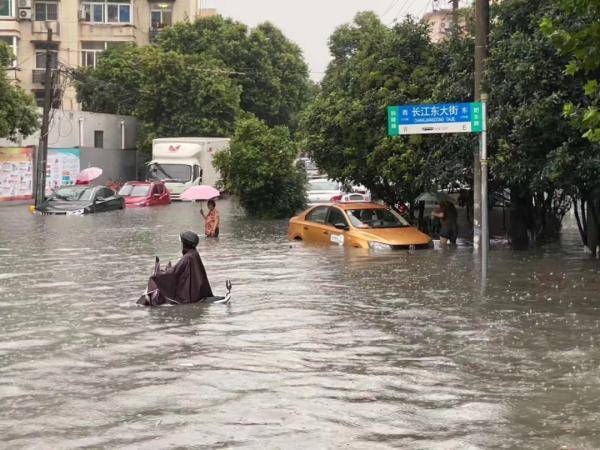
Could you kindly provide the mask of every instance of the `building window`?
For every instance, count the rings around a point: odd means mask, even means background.
[[[82,44],[82,54],[81,65],[85,67],[91,67],[96,68],[101,56],[104,51],[110,48],[115,48],[121,46],[126,43],[117,41],[109,42],[83,41]]]
[[[97,148],[103,148],[103,131],[101,130],[95,130],[94,133],[94,147]]]
[[[35,98],[36,103],[38,107],[43,107],[44,105],[45,93],[45,89],[37,89],[32,91]],[[55,91],[52,98],[51,108],[56,109],[60,109],[62,101],[62,93],[59,91]]]
[[[5,44],[9,46],[13,54],[12,67],[16,67],[17,63],[17,37],[15,36],[0,36],[0,41],[4,42]]]
[[[172,8],[170,4],[162,3],[155,3],[151,5],[151,29],[161,29],[167,26],[172,25]]]
[[[13,13],[12,0],[0,0],[0,17],[13,17]]]
[[[131,23],[131,12],[132,6],[129,0],[120,1],[114,1],[100,2],[84,1],[83,8],[86,22],[99,23]]]
[[[34,20],[39,21],[54,21],[58,20],[58,3],[54,2],[47,2],[43,1],[35,3],[35,11]]]
[[[82,61],[81,65],[85,67],[91,67],[95,68],[99,60],[101,53],[105,51],[106,47],[106,42],[82,42]]]
[[[36,69],[45,70],[46,65],[45,67],[46,50],[36,50],[35,54],[36,62]],[[55,50],[50,50],[50,68],[54,69],[58,68],[58,52]]]

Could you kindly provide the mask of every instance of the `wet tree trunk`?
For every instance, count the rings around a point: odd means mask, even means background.
[[[573,203],[574,213],[576,220],[579,232],[584,246],[588,246],[588,242],[587,231],[588,224],[586,220],[586,207],[587,203],[585,199],[574,199]]]
[[[592,193],[588,202],[587,221],[587,239],[588,247],[591,251],[593,257],[600,257],[600,204],[600,189],[598,189]]]
[[[530,229],[531,221],[531,213],[532,205],[524,195],[519,195],[517,189],[511,189],[511,201],[510,214],[511,218],[509,230],[509,237],[512,247],[516,249],[523,249],[528,247],[529,243],[529,235],[528,230]]]

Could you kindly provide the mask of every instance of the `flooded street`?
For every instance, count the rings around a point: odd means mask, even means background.
[[[567,229],[561,244],[530,252],[513,252],[501,246],[492,250],[489,282],[482,293],[477,260],[471,248],[437,249],[376,255],[364,250],[314,246],[286,241],[287,221],[254,221],[246,218],[228,202],[221,202],[221,239],[201,242],[199,248],[216,295],[223,294],[226,279],[234,283],[232,305],[195,305],[149,309],[134,306],[152,271],[154,256],[176,262],[180,248],[178,233],[186,229],[201,231],[200,214],[189,203],[76,217],[31,216],[24,207],[0,207],[0,447],[5,448],[428,448],[600,448],[600,264],[582,253],[575,229]]]

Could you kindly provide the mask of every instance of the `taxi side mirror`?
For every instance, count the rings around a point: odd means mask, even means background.
[[[339,230],[348,230],[349,228],[349,226],[347,224],[343,223],[336,223],[335,225],[334,223],[334,227]]]

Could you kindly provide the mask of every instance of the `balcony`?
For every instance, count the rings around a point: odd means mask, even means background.
[[[3,18],[0,21],[0,34],[5,35],[15,35],[20,37],[20,26],[19,21],[15,18]]]
[[[136,30],[134,25],[130,24],[117,24],[80,22],[80,39],[88,41],[100,40],[107,41],[115,40],[117,37],[119,41],[136,42]]]
[[[45,70],[43,69],[34,69],[32,72],[32,83],[34,84],[43,85],[45,84],[44,79],[45,81]],[[52,72],[55,72],[55,69],[53,69]]]
[[[154,43],[162,30],[162,28],[150,28],[149,31],[149,41],[152,43]]]
[[[53,33],[53,39],[56,40],[56,37],[60,35],[60,23],[57,21],[32,21],[32,34],[34,40],[45,39],[47,32],[48,28],[52,29]]]

